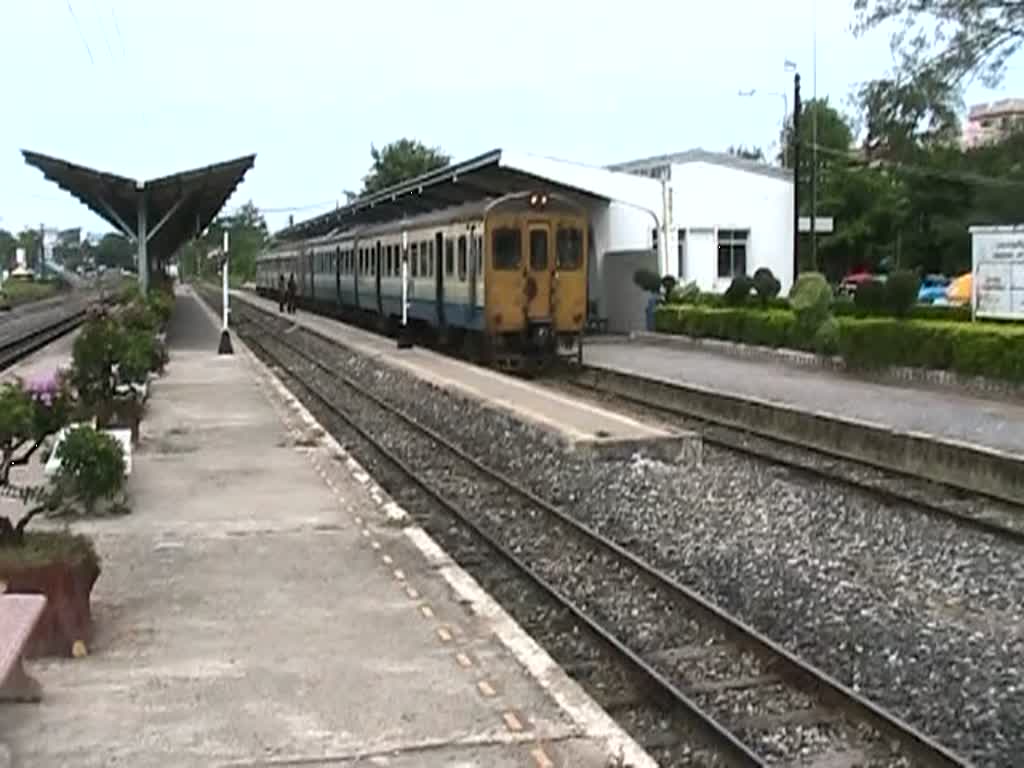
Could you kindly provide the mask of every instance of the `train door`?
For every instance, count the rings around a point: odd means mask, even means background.
[[[469,260],[467,273],[468,287],[468,296],[469,312],[471,317],[476,313],[477,307],[477,240],[475,227],[470,227],[469,242],[468,246],[469,250]]]
[[[375,277],[375,286],[377,306],[378,315],[383,316],[383,309],[381,288],[382,254],[381,242],[378,239],[373,250],[373,266]]]
[[[339,310],[339,312],[342,305],[341,284],[342,254],[342,250],[340,246],[336,246],[334,257],[336,297],[336,305]]]
[[[361,278],[362,266],[362,262],[360,248],[360,244],[358,240],[353,240],[349,255],[350,256],[354,295],[354,304],[356,309],[360,309],[362,305],[359,284]]]
[[[554,266],[552,247],[551,227],[548,222],[528,221],[527,258],[528,274],[525,287],[528,320],[535,322],[546,322],[552,318],[552,290]]]
[[[444,256],[445,240],[443,231],[435,234],[434,254],[435,282],[435,297],[438,327],[442,329],[446,326],[444,304],[445,300],[444,295],[444,266],[445,268]]]

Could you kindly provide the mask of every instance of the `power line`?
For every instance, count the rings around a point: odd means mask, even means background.
[[[89,57],[91,64],[95,65],[95,61],[79,21],[71,5],[71,0],[66,0],[68,10],[72,17],[78,30],[81,39]]]
[[[109,56],[110,56],[112,60],[114,55],[106,31],[102,16],[99,13],[95,4],[95,0],[90,0],[92,8],[98,19],[105,45],[108,51]]]
[[[116,34],[121,47],[122,56],[125,56],[125,48],[123,38],[120,30],[118,21],[116,15],[115,9],[111,6],[111,13],[113,21]]]

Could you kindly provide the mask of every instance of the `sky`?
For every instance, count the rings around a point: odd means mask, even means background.
[[[859,38],[851,33],[853,0],[616,0],[519,0],[514,4],[472,0],[291,0],[287,3],[242,0],[0,0],[0,199],[0,228],[83,226],[86,231],[105,232],[111,227],[22,161],[21,148],[143,180],[256,152],[256,164],[227,205],[229,211],[250,199],[265,211],[272,230],[334,207],[347,189],[358,190],[371,163],[370,148],[407,136],[440,148],[457,161],[500,147],[598,165],[698,147],[719,151],[738,144],[768,146],[779,134],[786,91],[792,108],[792,74],[783,70],[786,59],[799,64],[804,99],[817,94],[846,109],[856,84],[884,74],[893,65],[886,31]],[[1012,67],[998,92],[973,85],[966,94],[968,104],[1024,92],[1024,68]]]

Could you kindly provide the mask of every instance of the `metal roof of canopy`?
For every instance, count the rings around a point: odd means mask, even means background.
[[[505,151],[498,148],[457,164],[443,167],[354,201],[348,205],[280,230],[274,237],[283,240],[323,236],[336,229],[378,222],[461,204],[467,202],[543,187],[590,200],[621,200],[644,207],[658,204],[660,185],[651,179],[553,159]]]
[[[164,262],[179,248],[208,227],[254,163],[255,154],[143,182],[100,171],[34,152],[23,150],[25,161],[42,172],[45,177],[67,191],[118,230],[137,243],[141,229],[146,231],[146,244],[139,251],[148,254],[149,261]]]

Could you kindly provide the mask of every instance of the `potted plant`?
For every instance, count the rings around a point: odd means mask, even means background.
[[[51,435],[65,426],[71,412],[71,397],[66,381],[59,373],[26,386],[21,382],[0,384],[0,490],[22,502],[23,511],[16,523],[10,516],[0,516],[0,579],[10,593],[41,593],[47,597],[47,607],[26,648],[26,655],[82,655],[90,639],[92,627],[90,604],[91,590],[99,574],[99,560],[89,537],[73,534],[67,529],[52,531],[28,531],[28,523],[39,514],[54,509],[58,500],[51,489],[39,487],[18,487],[12,481],[12,470],[25,465]]]

